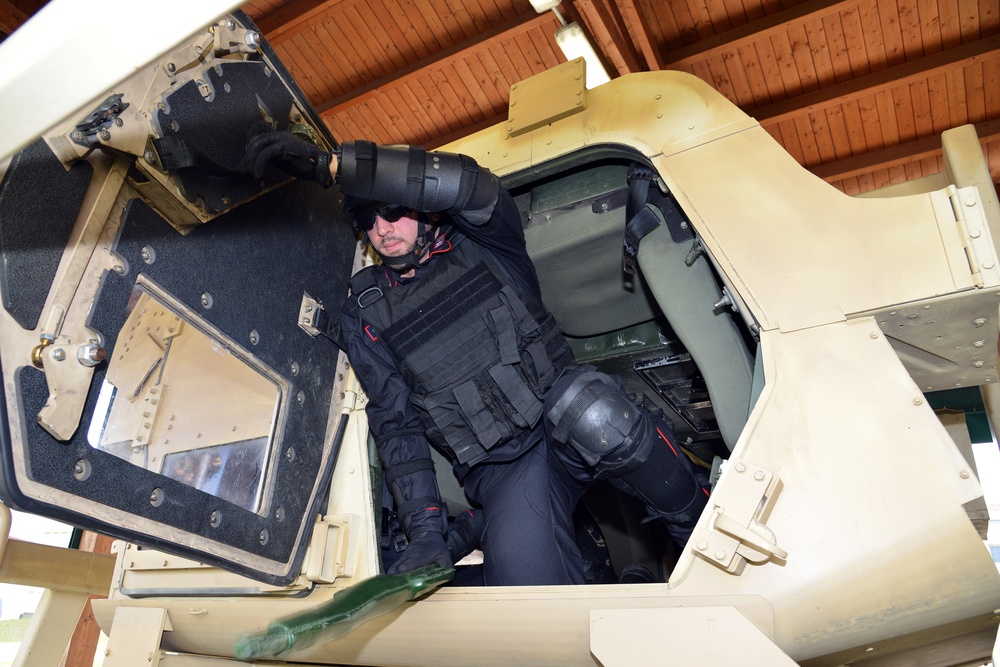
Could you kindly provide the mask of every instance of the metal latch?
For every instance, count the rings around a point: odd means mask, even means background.
[[[715,565],[733,574],[740,574],[747,563],[762,564],[771,560],[786,560],[788,553],[777,546],[775,534],[764,524],[770,513],[783,486],[781,480],[773,473],[753,464],[737,459],[731,459],[727,470],[713,492],[711,499],[712,513],[707,527],[696,532],[690,540],[694,553]]]
[[[322,303],[304,292],[302,298],[300,308],[298,321],[300,328],[313,337],[320,335],[321,331],[319,327],[321,313],[325,310]]]
[[[319,583],[333,583],[338,576],[351,577],[354,573],[354,565],[357,559],[357,551],[360,541],[355,531],[351,531],[351,524],[358,525],[361,517],[350,514],[330,515],[319,518],[315,524],[309,548],[305,558],[304,573],[307,579]]]

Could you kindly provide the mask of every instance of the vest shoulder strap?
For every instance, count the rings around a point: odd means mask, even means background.
[[[374,326],[380,331],[386,327],[388,314],[386,310],[387,305],[383,299],[384,295],[383,288],[378,285],[377,276],[378,266],[368,266],[357,272],[350,280],[351,297],[357,301],[359,315],[363,321]]]

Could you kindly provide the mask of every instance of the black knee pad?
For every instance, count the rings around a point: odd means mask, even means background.
[[[560,379],[545,398],[546,430],[551,440],[570,446],[577,451],[587,463],[600,469],[603,462],[616,467],[622,460],[635,458],[637,446],[644,441],[648,421],[635,404],[619,392],[617,384],[609,376],[595,372],[585,372]]]

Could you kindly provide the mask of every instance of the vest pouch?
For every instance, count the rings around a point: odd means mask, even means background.
[[[456,387],[420,396],[411,394],[411,402],[420,414],[429,438],[433,441],[447,445],[461,464],[471,465],[485,458],[487,450],[510,439],[513,433],[511,425],[494,417],[495,407],[485,402],[474,378]],[[487,392],[486,397],[493,403],[492,396]]]

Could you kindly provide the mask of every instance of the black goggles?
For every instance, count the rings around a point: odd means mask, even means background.
[[[357,223],[362,231],[368,231],[374,227],[376,216],[381,218],[386,221],[393,223],[409,214],[414,209],[404,206],[398,206],[386,204],[376,204],[372,203],[359,209],[354,213]]]

